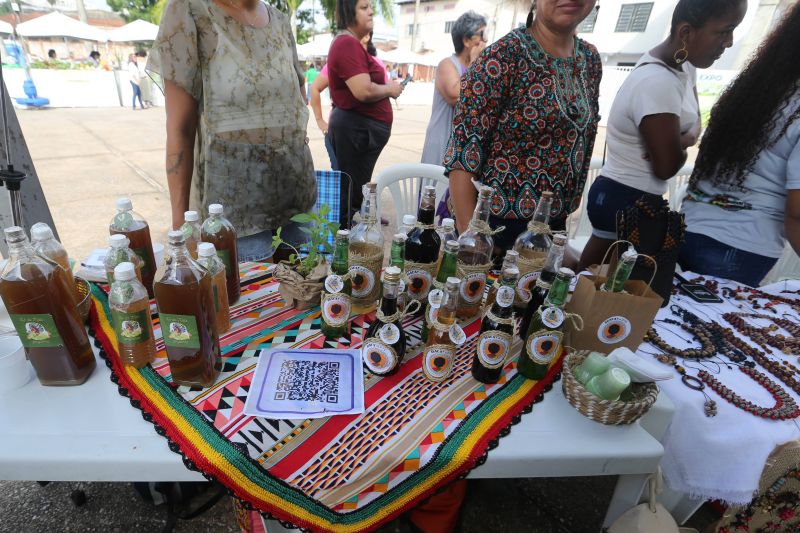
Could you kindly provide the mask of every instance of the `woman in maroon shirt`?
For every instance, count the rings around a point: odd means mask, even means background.
[[[340,219],[343,226],[349,225],[352,215],[357,212],[363,200],[362,186],[370,181],[375,164],[390,135],[393,116],[389,98],[399,96],[404,88],[395,80],[387,82],[384,68],[364,50],[360,41],[373,30],[373,12],[369,0],[338,0],[336,6],[336,21],[340,32],[334,40],[329,51],[328,60],[329,88],[334,107],[330,117],[329,134],[337,161],[337,169],[349,175],[354,183],[349,206],[343,201]],[[343,182],[341,198],[347,198],[348,186]]]

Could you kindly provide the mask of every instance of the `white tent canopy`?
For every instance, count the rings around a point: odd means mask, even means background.
[[[389,62],[395,64],[415,64],[429,66],[434,66],[438,65],[440,58],[435,57],[434,54],[426,55],[418,54],[407,50],[395,49],[387,52],[384,52],[379,50],[378,57],[385,62]]]
[[[13,29],[12,25],[4,21],[0,21],[0,33],[5,34],[11,34],[13,33]]]
[[[147,21],[139,19],[108,32],[108,37],[109,41],[122,42],[155,41],[158,31],[158,26]]]
[[[311,59],[317,57],[327,57],[331,42],[332,42],[334,36],[327,34],[315,35],[312,40],[302,45],[298,45],[297,48],[298,58],[302,60]]]
[[[106,33],[94,27],[62,14],[58,12],[51,12],[46,15],[21,23],[17,27],[17,32],[24,37],[66,37],[94,41],[107,41]]]

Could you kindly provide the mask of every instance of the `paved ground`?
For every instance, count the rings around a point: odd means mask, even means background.
[[[135,112],[128,109],[55,109],[18,112],[25,136],[63,243],[74,257],[83,258],[93,248],[105,246],[108,223],[114,213],[114,200],[122,194],[132,196],[136,210],[147,218],[157,239],[163,242],[169,220],[168,198],[163,170],[164,114],[162,108]],[[598,532],[616,480],[612,477],[472,481],[462,515],[462,532],[521,531],[537,533]],[[166,518],[166,509],[144,503],[127,483],[51,483],[43,488],[34,482],[0,482],[0,531],[26,532],[75,531],[104,531],[145,532],[161,530]],[[392,164],[419,161],[430,108],[406,106],[396,112],[392,136],[377,165],[378,171]],[[230,503],[227,499],[197,520],[180,524],[175,531],[236,531]],[[320,132],[312,123],[308,128],[316,168],[329,168]],[[88,498],[85,506],[74,507],[69,495],[76,489],[84,490]],[[401,520],[386,526],[386,532],[409,532]],[[696,518],[695,527],[707,525],[711,520],[705,515]]]

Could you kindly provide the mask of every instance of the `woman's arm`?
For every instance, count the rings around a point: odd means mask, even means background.
[[[323,119],[321,104],[321,92],[325,90],[329,85],[328,78],[320,73],[312,83],[310,89],[310,103],[317,125],[323,134],[327,134],[328,126],[327,122]]]
[[[459,97],[460,91],[461,78],[455,66],[449,58],[445,58],[439,63],[436,74],[435,86],[447,104],[453,107],[457,102]]]
[[[452,170],[449,175],[449,184],[451,196],[455,210],[454,216],[456,221],[456,226],[459,234],[463,234],[467,229],[470,221],[471,215],[474,211],[477,204],[477,196],[475,187],[471,181],[476,177],[472,173],[462,170]],[[466,213],[466,216],[459,215],[459,213]]]
[[[786,238],[796,254],[800,255],[800,190],[787,190],[787,194],[785,207],[784,226]]]
[[[372,82],[369,73],[360,73],[347,79],[345,82],[348,88],[355,98],[361,102],[366,103],[376,102],[391,97],[397,98],[403,91],[404,87],[398,81],[392,81],[386,85],[382,85]]]
[[[652,170],[656,177],[665,181],[673,177],[684,164],[687,158],[687,152],[681,145],[680,120],[678,116],[670,113],[660,113],[646,116],[642,119],[639,125],[639,130],[643,137],[646,149],[646,157],[650,162]]]
[[[184,213],[189,207],[190,190],[194,164],[194,145],[197,131],[198,119],[197,102],[191,95],[178,85],[169,80],[165,80],[166,126],[167,133],[166,150],[166,170],[170,199],[172,219],[172,227],[177,230],[184,222]]]

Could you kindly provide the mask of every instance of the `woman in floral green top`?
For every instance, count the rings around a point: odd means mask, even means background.
[[[291,216],[312,208],[316,198],[316,180],[306,134],[308,115],[303,93],[304,76],[297,61],[295,45],[288,19],[283,13],[259,0],[170,0],[163,14],[158,35],[147,68],[157,72],[165,79],[167,123],[167,177],[170,193],[173,227],[179,227],[189,206],[206,212],[210,203],[222,203],[240,238],[238,247],[240,260],[264,260],[272,255],[272,231],[288,224]],[[297,227],[291,226],[282,232],[283,239],[303,238]]]
[[[577,26],[594,7],[594,0],[575,0],[566,4],[552,0],[536,0],[525,28],[513,30],[486,49],[465,75],[453,125],[453,131],[444,158],[444,164],[449,176],[458,229],[462,232],[466,229],[476,203],[476,190],[470,180],[474,179],[493,187],[490,226],[505,226],[506,230],[496,236],[495,243],[499,248],[509,248],[532,216],[541,193],[545,191],[553,191],[552,229],[564,229],[567,215],[578,207],[588,171],[599,118],[598,98],[602,68],[599,55],[594,46],[574,36]]]

